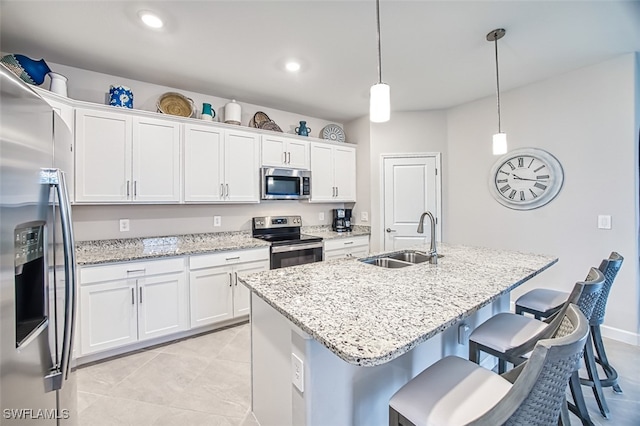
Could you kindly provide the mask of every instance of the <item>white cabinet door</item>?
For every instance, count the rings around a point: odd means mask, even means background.
[[[136,117],[133,121],[133,200],[137,202],[151,202],[176,203],[180,201],[180,123],[158,119]]]
[[[188,290],[184,272],[171,274],[141,278],[137,279],[138,303],[138,327],[139,341],[178,332],[189,328],[188,309]]]
[[[62,119],[62,123],[54,121],[54,166],[61,169],[65,172],[70,201],[75,202],[75,177],[74,154],[74,107],[44,95],[39,91],[41,95],[53,109],[56,114]],[[63,125],[67,127],[62,129]]]
[[[262,135],[262,166],[271,167],[283,167],[309,170],[309,142],[285,137],[266,135]]]
[[[286,146],[285,140],[281,137],[262,135],[261,145],[262,151],[262,166],[273,167],[284,167],[287,161]]]
[[[136,297],[135,292],[136,288],[135,280],[121,280],[97,284],[81,286],[80,291],[81,353],[84,355],[133,343],[137,341]]]
[[[339,201],[356,201],[356,162],[355,149],[348,147],[334,147],[334,173],[336,192],[335,198]]]
[[[223,159],[222,154],[223,150],[224,130],[206,126],[189,124],[184,126],[184,201],[189,202],[216,202],[222,200],[223,182]]]
[[[76,109],[76,144],[76,202],[125,202],[129,200],[132,192],[131,183],[132,178],[131,168],[132,121],[129,115],[122,113]]]
[[[191,326],[193,328],[211,324],[228,319],[233,317],[232,284],[232,269],[229,267],[214,267],[191,272],[189,283],[190,288]]]
[[[331,145],[311,143],[311,170],[312,174],[311,183],[311,201],[335,201],[334,171],[333,168],[333,148]]]
[[[356,236],[351,238],[342,238],[327,240],[324,241],[324,260],[329,260],[339,258],[358,257],[366,257],[369,252],[369,236]]]
[[[225,179],[224,183],[225,201],[232,202],[259,203],[259,170],[260,166],[258,137],[259,135],[247,132],[231,130],[227,130],[225,134],[224,157],[224,171]]]
[[[269,270],[269,261],[262,261],[260,262],[254,262],[236,265],[234,268],[234,288],[233,290],[234,294],[233,298],[234,308],[234,317],[246,315],[250,314],[250,290],[243,284],[238,282],[238,275],[243,276],[253,273],[265,271]]]

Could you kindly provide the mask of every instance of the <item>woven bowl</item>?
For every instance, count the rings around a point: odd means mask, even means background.
[[[195,106],[192,100],[178,93],[172,92],[167,92],[160,96],[157,102],[157,109],[159,113],[185,117],[191,117],[195,115]]]

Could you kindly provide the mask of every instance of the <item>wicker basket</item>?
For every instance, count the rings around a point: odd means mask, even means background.
[[[192,100],[178,93],[172,92],[167,92],[160,96],[157,102],[157,109],[159,113],[185,117],[191,117],[195,115],[195,106]]]

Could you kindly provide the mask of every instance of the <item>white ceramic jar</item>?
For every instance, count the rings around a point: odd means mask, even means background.
[[[231,100],[231,102],[227,103],[224,108],[224,113],[225,123],[232,124],[241,125],[241,106],[235,100]]]

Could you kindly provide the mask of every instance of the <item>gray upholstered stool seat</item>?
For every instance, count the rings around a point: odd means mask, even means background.
[[[529,312],[534,314],[537,319],[545,318],[557,311],[565,303],[569,296],[570,293],[552,289],[537,288],[525,293],[516,300],[516,314],[520,314],[524,312]]]
[[[457,357],[450,356],[439,361],[418,375],[396,393],[391,399],[389,405],[407,419],[416,425],[435,426],[464,425],[484,414],[501,400],[512,386],[510,382],[498,375],[467,360]]]
[[[498,375],[471,362],[457,357],[446,357],[429,367],[398,390],[391,398],[389,404],[389,426],[448,426],[469,425],[478,426],[513,425],[556,425],[561,416],[564,425],[568,424],[568,414],[564,403],[569,377],[576,372],[588,334],[588,321],[576,306],[570,303],[560,311],[558,325],[549,338],[536,341],[530,359],[503,375]]]
[[[547,328],[549,324],[532,318],[508,313],[501,313],[494,316],[488,321],[482,324],[473,331],[473,341],[482,346],[494,349],[502,353],[506,352],[510,349],[520,346],[530,340],[532,336],[537,335]]]

